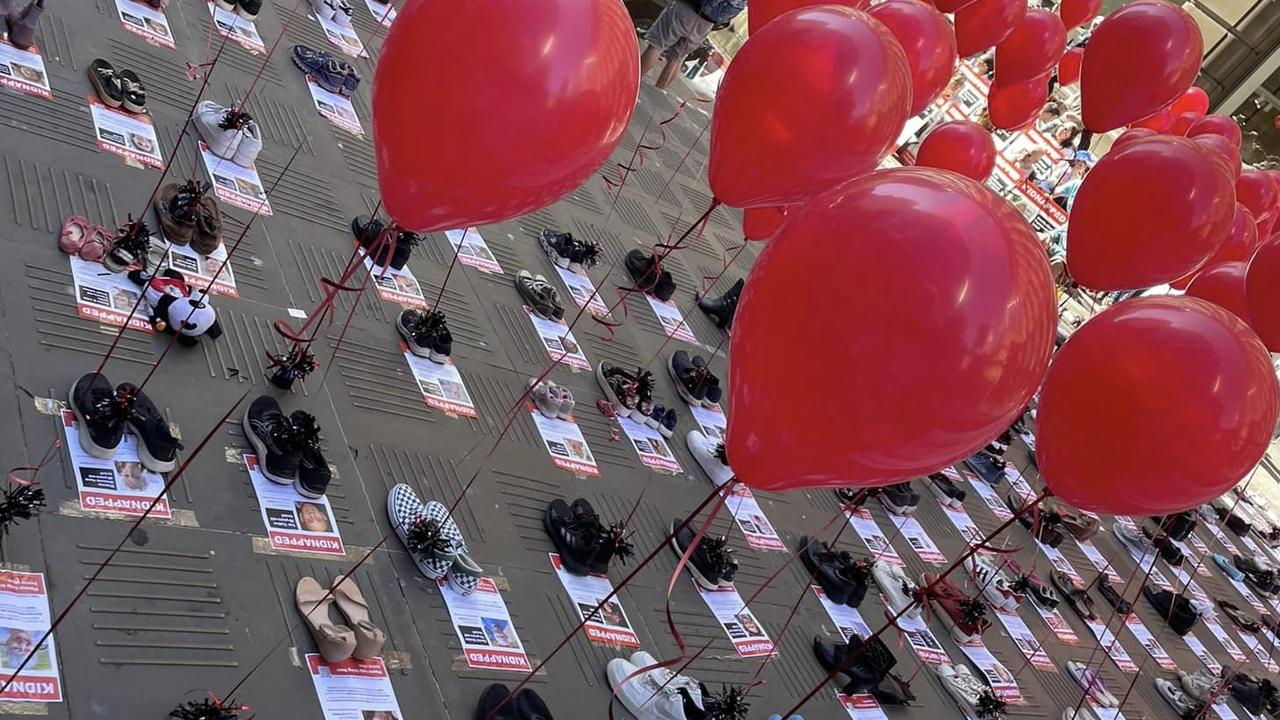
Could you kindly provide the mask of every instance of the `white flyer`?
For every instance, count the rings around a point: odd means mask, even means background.
[[[351,58],[366,58],[368,54],[364,47],[353,26],[347,25],[342,25],[331,19],[322,18],[313,14],[312,16],[317,20],[329,42]]]
[[[146,309],[140,307],[130,316],[140,299],[140,288],[129,280],[124,273],[112,273],[99,263],[85,261],[76,256],[68,256],[74,284],[78,316],[83,318],[115,326],[128,324],[128,328],[149,333],[154,332],[147,317]]]
[[[1042,644],[1017,613],[1012,613],[996,610],[994,614],[1004,627],[1009,636],[1022,654],[1030,664],[1040,670],[1051,672],[1057,672],[1056,667],[1045,651]]]
[[[397,11],[394,5],[381,3],[376,0],[365,0],[366,5],[372,15],[378,23],[385,27],[391,27],[397,15]]]
[[[402,342],[402,352],[408,364],[426,404],[451,416],[477,418],[478,413],[459,371],[450,357],[445,363],[437,363],[410,353]]]
[[[659,431],[643,423],[635,421],[628,416],[619,415],[616,420],[634,448],[642,464],[657,471],[670,474],[679,474],[683,471],[667,439],[662,436]]]
[[[698,344],[697,338],[693,333],[691,328],[685,320],[679,307],[672,301],[663,301],[645,292],[644,296],[653,310],[667,336],[693,344]]]
[[[81,509],[88,512],[142,516],[155,500],[157,495],[161,495],[149,517],[169,520],[172,516],[169,499],[162,495],[165,484],[165,477],[142,467],[138,457],[138,440],[131,429],[126,432],[111,461],[93,457],[84,452],[80,443],[78,423],[73,412],[64,408],[60,414],[66,438],[66,444],[75,473]]]
[[[936,638],[925,624],[923,619],[904,614],[896,619],[897,626],[923,663],[932,666],[950,663],[950,659],[946,652]],[[885,606],[889,607],[886,600]]]
[[[527,672],[532,668],[501,594],[491,578],[481,577],[476,591],[466,596],[456,593],[444,578],[436,580],[449,612],[451,620],[462,646],[467,663],[471,668]]]
[[[1148,652],[1160,667],[1166,670],[1176,670],[1176,665],[1163,647],[1136,614],[1131,614],[1125,618],[1125,624],[1137,640]]]
[[[152,45],[169,49],[176,49],[173,33],[163,11],[136,0],[115,0],[116,8],[124,29],[139,36]]]
[[[1015,704],[1025,704],[1026,700],[1022,696],[1014,676],[989,650],[980,639],[972,643],[958,644],[962,651],[987,682],[996,696],[1008,703]]]
[[[603,599],[613,594],[614,589],[607,575],[592,574],[585,576],[572,575],[563,569],[560,557],[557,553],[548,553],[551,565],[574,606],[581,620],[586,621],[584,627],[588,639],[593,642],[616,647],[639,648],[641,644],[627,616],[618,596],[614,596],[598,610],[594,610]]]
[[[1092,543],[1087,541],[1076,541],[1081,551],[1095,568],[1101,572],[1105,572],[1109,580],[1114,583],[1122,583],[1123,580],[1110,563]]]
[[[399,270],[390,267],[376,266],[363,248],[360,252],[366,268],[371,275],[377,296],[384,301],[425,310],[430,307],[424,297],[419,283],[407,264]]]
[[[907,542],[924,563],[944,567],[948,562],[937,546],[927,534],[919,521],[911,516],[898,516],[889,512],[889,519],[898,529]]]
[[[1227,580],[1240,594],[1251,607],[1260,615],[1267,614],[1268,610],[1266,607],[1253,591],[1241,581],[1223,575]]]
[[[1138,668],[1123,646],[1118,641],[1112,631],[1099,622],[1085,622],[1101,646],[1105,649],[1117,668],[1126,673],[1132,673],[1137,672]]]
[[[1033,602],[1029,603],[1041,617],[1046,625],[1060,641],[1070,644],[1075,644],[1079,643],[1079,638],[1059,610],[1046,611]]]
[[[1185,560],[1191,562],[1196,573],[1201,576],[1206,577],[1212,576],[1206,564],[1204,556],[1207,549],[1203,549],[1203,544],[1200,544],[1193,549],[1186,542],[1176,541],[1172,541],[1175,546],[1181,551]],[[1180,571],[1178,567],[1170,566],[1175,575],[1179,575]],[[1194,534],[1190,537],[1194,538]]]
[[[1238,716],[1232,711],[1224,699],[1219,698],[1211,707],[1220,720],[1238,720]],[[1252,716],[1246,709],[1246,715]]]
[[[1278,668],[1275,662],[1270,656],[1268,649],[1257,640],[1254,636],[1242,632],[1240,636],[1242,640],[1252,653],[1256,659],[1264,665],[1268,671],[1276,672]]]
[[[689,405],[690,411],[702,432],[714,442],[723,441],[727,435],[727,419],[719,406],[715,408],[707,408],[700,405]]]
[[[352,659],[332,664],[325,662],[319,654],[308,653],[305,658],[323,713],[324,720],[400,720],[405,717],[399,706],[383,660],[377,657],[364,661]]]
[[[13,702],[62,702],[63,698],[60,682],[56,648],[52,634],[38,649],[36,645],[51,626],[50,606],[45,576],[41,573],[0,570],[0,630],[4,651],[0,658],[0,668],[10,671],[2,675],[9,686],[0,699]],[[20,675],[13,674],[26,658],[35,653]]]
[[[990,485],[979,479],[971,479],[970,485],[977,493],[982,501],[995,515],[998,519],[1003,520],[1011,519],[1013,515],[1009,510],[1000,496]]]
[[[168,259],[169,268],[179,271],[192,286],[208,290],[211,294],[232,297],[239,297],[238,289],[232,266],[229,261],[226,247],[221,244],[210,255],[202,256],[189,246],[171,244]]]
[[[689,579],[714,616],[724,629],[739,655],[744,658],[769,656],[775,653],[774,645],[763,628],[750,609],[746,607],[736,588],[731,586],[708,590]]]
[[[1208,669],[1216,675],[1220,673],[1222,666],[1213,656],[1208,650],[1206,646],[1193,634],[1189,634],[1183,637],[1191,651],[1205,664]]]
[[[1208,528],[1216,540],[1228,550],[1228,556],[1240,554],[1238,549],[1221,528],[1211,523],[1201,523]]]
[[[253,54],[262,54],[266,52],[266,47],[253,21],[247,20],[235,13],[226,11],[216,5],[213,1],[209,0],[207,6],[211,13],[214,25],[218,34],[223,37],[228,37],[236,42]]]
[[[1036,494],[1027,481],[1020,470],[1011,464],[1006,464],[1004,470],[1004,474],[1006,478],[1010,483],[1015,491],[1022,497],[1025,502],[1030,502],[1036,499]]]
[[[869,627],[860,614],[859,610],[842,603],[838,604],[833,602],[819,586],[810,584],[810,587],[824,608],[831,620],[846,642],[855,634],[864,639],[869,637],[872,633]]]
[[[47,72],[38,46],[33,45],[29,50],[21,50],[4,40],[0,40],[0,86],[22,93],[45,99],[53,99]]]
[[[305,79],[317,112],[328,121],[335,126],[354,135],[361,136],[365,134],[353,104],[350,99],[342,95],[331,92],[321,87],[308,75]],[[118,2],[127,0],[117,0]]]
[[[1208,627],[1219,643],[1227,652],[1234,662],[1242,663],[1248,658],[1239,646],[1231,637],[1217,620],[1206,616],[1201,618],[1204,624]]]
[[[528,409],[554,465],[579,477],[600,477],[600,472],[591,450],[576,423],[556,418],[549,418],[541,414],[532,403],[528,403]]]
[[[726,505],[750,546],[754,549],[768,551],[786,551],[786,548],[772,524],[766,517],[750,489],[745,484],[735,483],[726,501]],[[722,495],[725,489],[721,487]]]
[[[262,182],[256,169],[243,167],[232,161],[220,158],[211,153],[204,141],[199,141],[202,160],[211,179],[216,197],[222,201],[239,208],[269,216],[273,213]]]
[[[1066,557],[1059,549],[1051,547],[1036,540],[1036,543],[1055,569],[1059,570],[1067,575],[1077,582],[1083,584],[1083,580],[1074,569]]]
[[[889,542],[886,536],[881,533],[870,512],[863,508],[843,510],[851,525],[867,547],[876,561],[881,561],[901,566],[905,564]]]
[[[135,115],[122,110],[109,108],[93,96],[88,101],[98,148],[102,151],[117,155],[125,160],[127,164],[138,167],[163,168],[164,163],[155,131],[148,115]]]
[[[284,485],[270,481],[262,474],[256,454],[244,454],[244,460],[250,476],[271,547],[275,550],[327,555],[343,556],[346,552],[336,520],[327,497],[313,499],[301,495],[293,485]]]
[[[868,694],[845,695],[836,691],[837,700],[853,720],[888,720],[887,716],[874,697]]]
[[[546,320],[537,316],[528,306],[524,306],[524,310],[552,360],[577,370],[590,370],[591,366],[568,325],[561,321]]]
[[[458,254],[459,263],[490,274],[504,274],[501,266],[476,227],[470,227],[463,229],[445,230],[445,235],[454,251]]]
[[[589,277],[584,273],[578,273],[553,263],[553,267],[565,286],[569,295],[579,307],[585,307],[593,316],[603,319],[610,317],[609,310]]]

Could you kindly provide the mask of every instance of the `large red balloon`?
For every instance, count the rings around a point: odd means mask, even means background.
[[[865,10],[870,4],[870,0],[751,0],[748,15],[748,36],[754,36],[766,24],[782,14],[803,7],[821,4],[828,5],[836,5]]]
[[[1011,131],[1023,129],[1035,121],[1048,98],[1048,74],[1031,80],[1007,85],[993,83],[988,89],[988,115],[992,125],[1002,130]]]
[[[1163,0],[1135,0],[1110,13],[1093,32],[1086,49],[1082,70],[1081,92],[1083,121],[1086,127],[1095,132],[1104,132],[1127,125],[1155,113],[1183,95],[1197,76],[1203,56],[1203,41],[1199,28],[1189,14],[1179,7]]]
[[[1045,74],[1053,70],[1063,56],[1066,37],[1066,29],[1057,14],[1047,10],[1028,10],[1024,17],[996,47],[994,81],[1004,84],[1029,80]]]
[[[1227,310],[1246,323],[1248,315],[1245,304],[1245,277],[1248,263],[1241,261],[1231,261],[1207,265],[1199,271],[1186,289],[1186,295],[1209,301]]]
[[[743,213],[743,231],[745,239],[753,241],[766,241],[772,238],[782,226],[786,219],[786,207],[760,207],[746,209]]]
[[[773,20],[743,46],[724,75],[712,120],[709,165],[710,187],[717,198],[734,207],[794,204],[845,180],[871,170],[893,146],[909,114],[911,103],[911,76],[905,53],[889,29],[865,12],[826,4],[792,11]]]
[[[1026,3],[1022,0],[977,0],[956,11],[954,16],[957,47],[960,57],[968,57],[986,51],[1002,41],[1027,14]]]
[[[1135,127],[1125,131],[1113,142],[1110,149],[1115,150],[1124,145],[1137,140],[1158,135],[1156,131],[1149,128],[1141,127]]]
[[[895,36],[906,53],[912,80],[912,101],[909,113],[914,116],[927,108],[941,93],[953,76],[957,59],[955,38],[950,22],[932,6],[918,0],[886,0],[870,8],[868,12],[887,27]]]
[[[1174,101],[1170,109],[1175,115],[1183,113],[1193,113],[1197,118],[1203,116],[1207,113],[1210,103],[1207,93],[1202,89],[1196,86],[1192,86],[1183,93],[1178,99]]]
[[[1207,115],[1198,119],[1187,132],[1187,137],[1195,137],[1207,134],[1214,134],[1219,135],[1227,139],[1238,149],[1241,145],[1242,135],[1239,125],[1229,116],[1221,115]]]
[[[1175,119],[1172,113],[1165,108],[1151,115],[1129,124],[1129,128],[1140,128],[1151,129],[1158,133],[1168,133],[1172,128]]]
[[[916,165],[953,171],[983,183],[993,170],[995,161],[995,145],[990,133],[978,124],[965,120],[945,122],[932,129],[922,142],[917,153]]]
[[[579,186],[605,161],[622,136],[637,101],[639,52],[631,17],[617,0],[486,0],[482,2],[412,2],[404,5],[386,38],[376,71],[373,95],[374,135],[381,199],[390,217],[406,229],[423,232],[499,222],[547,206]]]
[[[731,341],[732,408],[727,440],[728,454],[738,477],[752,487],[770,490],[824,486],[877,487],[932,472],[972,453],[1013,422],[1042,380],[1055,335],[1056,307],[1047,258],[1029,225],[1007,202],[977,182],[946,171],[912,167],[873,172],[828,190],[789,214],[787,223],[759,256],[743,291]],[[838,283],[813,283],[815,257]],[[867,313],[851,324],[848,313],[867,307],[892,308],[892,312]],[[807,372],[796,373],[796,358],[802,358]]]
[[[1121,302],[1082,325],[1055,355],[1040,395],[1037,419],[1037,465],[1050,491],[1076,508],[1120,515],[1164,515],[1193,508],[1220,495],[1244,478],[1264,455],[1276,426],[1278,393],[1274,370],[1263,344],[1241,320],[1211,303],[1187,297],[1145,297]]]
[[[1169,134],[1179,136],[1185,136],[1192,125],[1201,117],[1199,114],[1191,112],[1183,112],[1174,114],[1174,120],[1169,130]]]
[[[976,0],[933,0],[933,4],[940,12],[947,13],[954,13],[962,8],[972,4]]]
[[[1273,352],[1280,352],[1280,233],[1261,243],[1250,260],[1246,274],[1245,297],[1250,326],[1256,331],[1268,349]]]
[[[1219,135],[1209,134],[1204,134],[1191,139],[1205,149],[1214,153],[1230,176],[1233,185],[1237,182],[1242,170],[1240,150],[1238,146],[1232,144],[1229,139]]]
[[[1263,171],[1253,170],[1242,171],[1236,185],[1236,192],[1238,201],[1251,211],[1261,224],[1265,220],[1265,216],[1272,211],[1277,201],[1277,195],[1276,186],[1269,175]]]
[[[1072,48],[1064,53],[1058,64],[1058,75],[1059,83],[1064,86],[1075,84],[1079,82],[1084,52],[1083,48]]]
[[[1058,8],[1059,16],[1068,30],[1072,29],[1092,20],[1099,13],[1103,0],[1062,0]]]
[[[1249,260],[1258,244],[1258,238],[1253,215],[1237,201],[1235,214],[1230,232],[1217,251],[1203,266],[1207,268],[1222,263]],[[1171,283],[1174,289],[1185,290],[1200,271],[1196,271]]]
[[[1228,234],[1235,212],[1235,197],[1229,175],[1223,171],[1220,161],[1194,141],[1170,136],[1159,136],[1133,141],[1104,155],[1084,180],[1075,198],[1068,228],[1067,260],[1070,273],[1079,284],[1094,290],[1124,290],[1144,288],[1168,282],[1192,272],[1211,257]]]

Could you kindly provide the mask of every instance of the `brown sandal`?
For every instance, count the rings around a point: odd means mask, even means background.
[[[340,613],[347,618],[356,638],[356,648],[352,656],[359,660],[370,659],[379,655],[385,642],[385,634],[381,629],[372,624],[367,603],[355,580],[350,578],[339,584],[340,578],[335,578],[332,592],[337,601]]]
[[[329,612],[335,603],[335,596],[326,592],[316,579],[309,577],[304,577],[298,582],[295,593],[297,608],[302,615],[322,656],[327,663],[338,663],[350,658],[357,645],[356,636],[349,627],[332,624]]]

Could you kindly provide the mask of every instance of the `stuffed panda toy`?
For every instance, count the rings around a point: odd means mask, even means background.
[[[142,287],[152,326],[158,332],[176,333],[178,343],[188,347],[196,346],[200,337],[205,336],[215,340],[221,337],[223,331],[206,290],[192,288],[181,273],[172,269],[168,269],[153,277],[138,270],[129,273],[130,280]]]

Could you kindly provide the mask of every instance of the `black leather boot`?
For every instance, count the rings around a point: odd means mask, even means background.
[[[731,288],[718,298],[712,298],[704,297],[699,299],[698,305],[701,310],[715,321],[719,328],[724,329],[731,327],[736,310],[740,294],[744,286],[744,279],[739,279]]]

